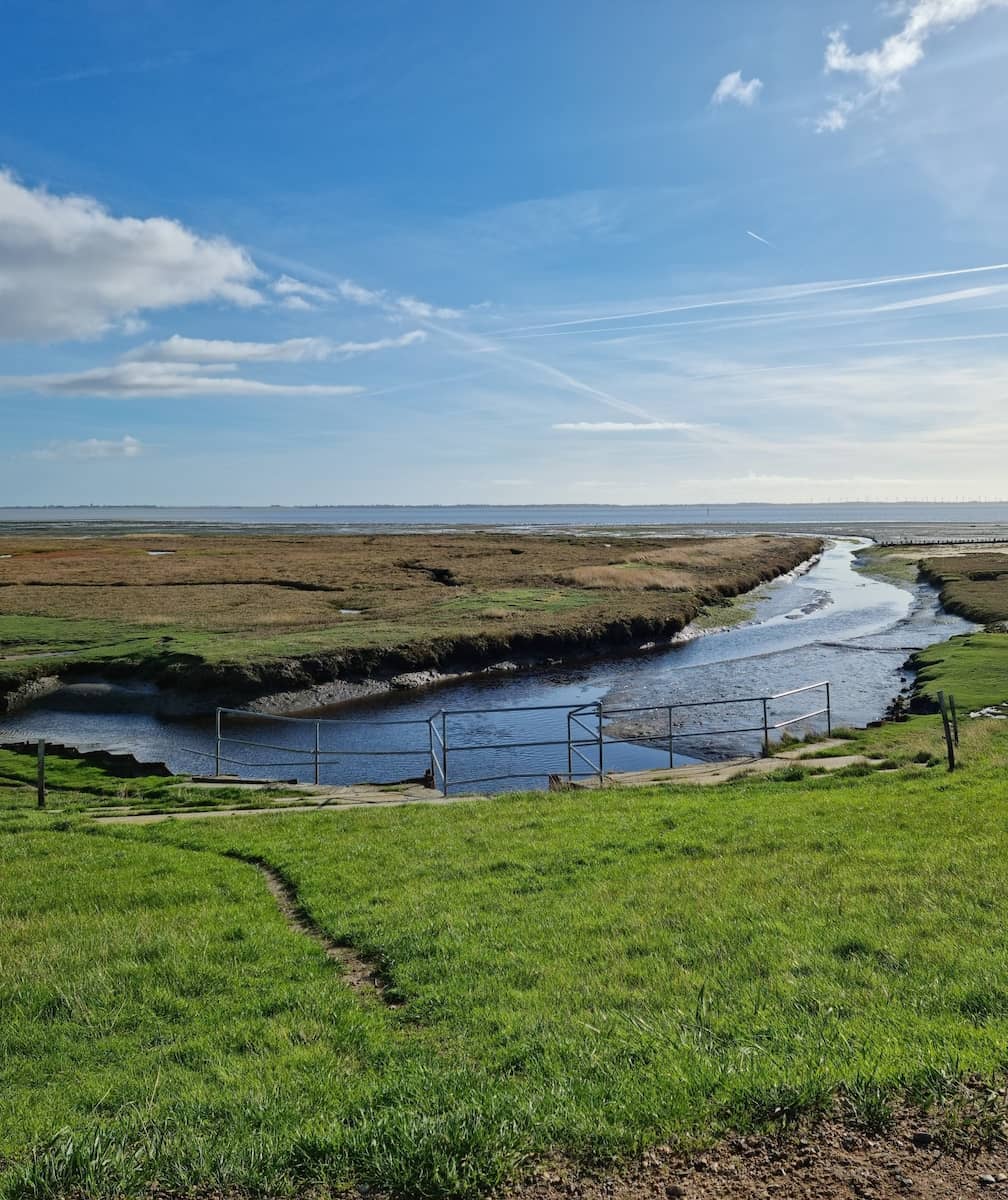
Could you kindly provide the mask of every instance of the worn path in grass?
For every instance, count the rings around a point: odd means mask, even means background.
[[[289,928],[308,937],[318,944],[329,958],[339,965],[344,981],[355,991],[365,996],[378,996],[395,1006],[396,1001],[388,999],[380,974],[373,963],[367,961],[351,947],[337,942],[318,924],[304,908],[292,884],[277,870],[262,860],[234,855],[259,871]]]

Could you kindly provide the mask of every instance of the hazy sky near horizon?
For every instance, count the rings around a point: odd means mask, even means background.
[[[6,0],[0,21],[0,503],[622,503],[991,498],[1008,496],[1008,90],[1008,0],[724,0],[704,6],[657,0],[370,1]]]

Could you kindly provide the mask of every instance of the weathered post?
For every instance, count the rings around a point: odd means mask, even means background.
[[[39,809],[44,809],[46,805],[45,758],[45,740],[39,740],[37,746],[37,805]]]
[[[957,748],[959,745],[959,732],[957,714],[957,710],[954,695],[950,693],[948,698],[953,734],[954,742]]]
[[[950,772],[955,770],[955,756],[953,739],[951,729],[945,695],[943,691],[938,691],[938,698],[943,725],[947,751],[948,763],[948,769]]]

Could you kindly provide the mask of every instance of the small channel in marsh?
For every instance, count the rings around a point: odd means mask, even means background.
[[[903,665],[913,651],[975,628],[941,609],[935,590],[925,583],[899,586],[858,571],[858,553],[869,544],[866,539],[843,538],[833,541],[811,569],[780,578],[749,596],[750,619],[734,627],[686,637],[666,646],[576,664],[476,677],[425,690],[395,692],[368,702],[321,711],[322,782],[331,784],[402,779],[421,775],[430,763],[428,716],[445,709],[451,791],[542,786],[548,774],[566,771],[568,708],[602,702],[606,710],[764,696],[829,679],[834,725],[861,725],[878,718],[911,678]],[[0,721],[0,741],[45,738],[71,745],[129,751],[143,759],[163,761],[177,771],[212,771],[215,735],[213,718],[169,720],[143,712],[68,708],[55,696]],[[313,768],[305,758],[314,746],[314,727],[263,718],[225,718],[224,733],[236,739],[269,743],[273,751],[226,742],[223,769],[247,776],[311,779]],[[727,703],[714,708],[679,707],[672,716],[675,763],[757,752],[762,738],[761,731],[712,736],[711,730],[758,726],[762,720],[761,705]],[[649,744],[614,742],[604,747],[607,772],[668,766],[667,714],[629,714],[608,720],[607,736],[654,735]],[[823,693],[815,692],[778,700],[771,705],[772,724],[821,707]],[[558,707],[518,712],[493,711],[545,705]]]

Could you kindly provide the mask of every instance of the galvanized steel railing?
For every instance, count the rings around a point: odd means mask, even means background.
[[[311,767],[315,784],[320,783],[322,766],[346,758],[410,758],[428,762],[426,783],[447,795],[450,788],[472,787],[535,777],[540,771],[525,769],[470,776],[454,765],[468,755],[499,751],[566,750],[567,771],[556,773],[572,781],[593,776],[603,783],[606,774],[605,747],[634,744],[667,749],[669,767],[675,767],[676,745],[689,739],[761,734],[763,753],[769,753],[773,734],[824,715],[827,733],[832,732],[831,682],[824,681],[765,696],[735,697],[607,709],[601,701],[579,705],[532,705],[503,708],[442,709],[425,719],[374,720],[364,717],[328,718],[267,717],[241,709],[219,708],[216,713],[215,774],[220,776],[223,764],[248,768]],[[493,714],[499,715],[564,713],[567,736],[498,741],[456,741],[451,736],[453,719]],[[392,727],[427,727],[424,742],[393,749],[324,744],[323,735],[330,727],[365,725],[369,728]],[[313,734],[311,747],[292,746],[228,735],[224,720],[228,716],[274,720],[306,728]],[[739,726],[683,729],[675,726],[673,714],[681,710],[717,708],[732,705],[758,705],[753,722]],[[772,705],[779,700],[816,691],[825,693],[821,706],[783,720],[773,720]],[[606,728],[606,721],[645,714],[666,715],[660,728],[611,735]],[[232,757],[224,751],[227,745],[269,751],[288,756],[280,761],[257,761]]]

